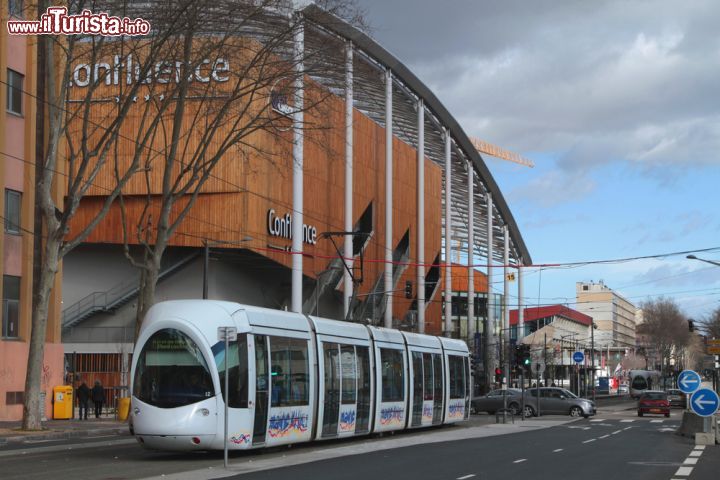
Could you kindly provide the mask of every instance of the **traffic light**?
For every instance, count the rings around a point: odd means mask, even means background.
[[[531,360],[530,349],[529,345],[520,344],[522,345],[517,345],[516,349],[515,360],[515,364],[519,366],[529,366]]]
[[[412,281],[407,280],[405,284],[405,298],[409,299],[412,298]]]
[[[689,332],[694,332],[694,324],[693,320],[690,320],[689,318],[688,323]]]
[[[495,382],[498,383],[502,382],[502,369],[498,367],[498,368],[495,369]]]

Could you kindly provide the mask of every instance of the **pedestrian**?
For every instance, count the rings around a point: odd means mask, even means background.
[[[84,419],[87,420],[88,410],[88,402],[91,394],[91,390],[83,380],[81,384],[77,389],[76,394],[79,404],[79,418],[80,420]]]
[[[94,404],[95,412],[95,417],[99,418],[102,412],[102,407],[105,400],[105,393],[100,381],[96,380],[93,388],[92,389],[92,400]]]

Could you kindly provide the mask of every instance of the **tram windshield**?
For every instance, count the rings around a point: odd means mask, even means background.
[[[174,408],[198,402],[213,396],[214,392],[211,376],[206,362],[197,344],[185,334],[175,329],[163,329],[152,335],[145,344],[138,358],[133,387],[133,395],[143,402],[162,408]]]

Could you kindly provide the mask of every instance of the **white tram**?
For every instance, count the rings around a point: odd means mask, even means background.
[[[131,428],[139,443],[149,448],[168,450],[197,450],[224,449],[224,401],[228,401],[228,441],[230,449],[246,449],[383,432],[458,422],[469,418],[470,374],[467,345],[462,341],[331,320],[228,302],[205,300],[184,300],[159,303],[150,310],[138,338],[131,373]],[[238,336],[225,352],[225,342],[218,340],[218,327],[236,327]],[[229,392],[224,392],[226,370],[228,374]]]

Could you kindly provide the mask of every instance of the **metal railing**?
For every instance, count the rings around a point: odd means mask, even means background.
[[[96,313],[111,311],[123,305],[139,294],[139,275],[134,276],[126,279],[104,292],[93,292],[72,305],[64,309],[62,315],[62,328],[67,329]],[[201,254],[198,251],[173,264],[161,271],[158,277],[158,282],[181,268]]]

